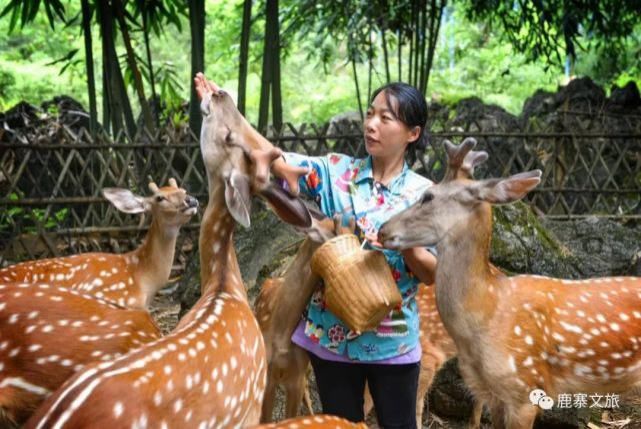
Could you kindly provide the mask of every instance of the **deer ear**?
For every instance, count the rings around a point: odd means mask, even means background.
[[[287,223],[300,228],[310,228],[312,225],[312,219],[309,211],[306,205],[298,198],[292,195],[274,183],[269,183],[265,188],[259,191],[259,195],[265,199],[269,204],[271,208],[280,219]]]
[[[125,213],[134,214],[141,213],[149,210],[150,206],[147,200],[143,197],[135,195],[129,189],[115,188],[104,188],[102,191],[102,195],[116,207],[120,211]]]
[[[239,223],[246,228],[250,226],[251,199],[250,186],[250,181],[248,177],[235,169],[234,168],[226,179],[225,177],[225,199],[227,207],[234,219]]]
[[[539,184],[541,180],[541,170],[533,170],[533,171],[517,174],[504,179],[491,179],[479,182],[479,186],[476,190],[476,197],[481,200],[496,204],[502,204],[514,202],[522,198]]]

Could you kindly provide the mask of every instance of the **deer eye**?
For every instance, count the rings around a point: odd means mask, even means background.
[[[156,202],[161,202],[167,199],[163,196],[156,196]]]
[[[434,197],[434,195],[430,192],[425,192],[422,196],[420,200],[420,204],[426,204],[432,201]]]

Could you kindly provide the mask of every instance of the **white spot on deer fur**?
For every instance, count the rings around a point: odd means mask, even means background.
[[[564,321],[560,321],[560,324],[566,331],[573,332],[580,334],[584,332],[583,331],[581,327],[577,325],[573,325],[565,322]]]
[[[216,390],[218,394],[222,393],[224,387],[223,384],[222,380],[218,380],[217,384],[216,385]]]
[[[524,341],[529,345],[533,345],[533,342],[534,344],[532,337],[530,335],[526,335],[528,336],[525,336]]]
[[[620,329],[619,325],[616,323],[612,323],[609,325],[611,330],[614,331],[619,331]]]
[[[9,386],[21,389],[31,393],[39,395],[44,396],[51,392],[47,389],[42,387],[31,383],[19,377],[5,377],[0,383],[0,388],[4,388]]]
[[[510,355],[508,359],[508,364],[512,372],[517,372],[514,356]]]
[[[8,322],[10,324],[14,324],[18,321],[19,315],[20,314],[13,314],[9,317]]]
[[[122,404],[122,402],[116,402],[114,405],[114,417],[118,418],[118,417],[122,416],[122,414],[125,409]]]
[[[33,352],[34,352],[42,348],[42,346],[38,344],[33,344],[28,347],[28,351]]]

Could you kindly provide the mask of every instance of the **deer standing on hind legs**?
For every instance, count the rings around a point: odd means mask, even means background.
[[[156,293],[167,284],[174,258],[176,242],[180,228],[197,212],[198,201],[177,185],[175,179],[171,178],[168,186],[160,188],[152,181],[149,185],[152,195],[146,198],[135,195],[129,190],[117,188],[106,188],[101,192],[120,211],[131,214],[148,212],[152,213],[152,222],[143,244],[139,248],[124,254],[88,253],[56,258],[23,262],[0,270],[0,281],[33,283],[48,282],[57,286],[78,290],[88,294],[114,302],[123,307],[147,309]]]
[[[76,374],[41,406],[27,424],[26,428],[63,427],[148,427],[235,427],[258,423],[266,378],[266,365],[264,344],[258,324],[252,313],[241,277],[232,238],[236,218],[241,224],[248,225],[252,188],[271,200],[278,213],[300,226],[307,227],[311,224],[308,213],[300,201],[291,199],[285,192],[266,183],[270,163],[279,152],[249,152],[254,164],[254,184],[248,177],[247,148],[258,148],[257,138],[263,139],[242,117],[228,94],[216,87],[207,86],[203,76],[197,76],[196,86],[203,99],[201,106],[204,117],[201,136],[201,149],[209,184],[209,201],[201,226],[200,249],[202,276],[202,296],[169,335],[112,361],[93,365]]]
[[[444,324],[457,346],[461,375],[476,397],[489,405],[494,428],[532,428],[539,407],[530,403],[530,392],[541,388],[551,399],[562,393],[590,392],[605,393],[623,392],[641,386],[641,279],[633,277],[598,278],[575,281],[528,275],[508,277],[494,269],[488,261],[492,227],[491,205],[512,202],[523,197],[540,182],[541,172],[537,170],[504,178],[478,181],[455,177],[429,188],[417,203],[388,221],[379,232],[379,241],[389,248],[398,249],[416,246],[437,245],[439,260],[436,276],[437,306]]]

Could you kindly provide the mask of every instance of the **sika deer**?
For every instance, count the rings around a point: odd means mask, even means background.
[[[169,179],[169,186],[160,188],[153,182],[148,184],[153,196],[145,198],[135,195],[129,190],[117,188],[105,188],[102,194],[121,211],[127,213],[152,212],[152,222],[143,244],[133,251],[125,254],[88,253],[56,258],[24,262],[0,270],[0,281],[9,282],[49,282],[57,286],[78,290],[117,303],[123,307],[146,309],[157,292],[167,284],[173,262],[176,242],[180,227],[187,222],[197,211],[198,201],[187,194],[185,190],[177,187],[175,179]]]
[[[312,294],[319,285],[321,279],[310,270],[311,257],[320,244],[340,234],[354,233],[355,223],[352,218],[347,227],[342,226],[342,216],[337,216],[333,221],[323,214],[311,209],[313,226],[303,231],[309,236],[300,246],[295,258],[288,267],[283,277],[265,280],[255,303],[255,312],[265,340],[268,366],[267,386],[261,416],[261,422],[269,422],[272,418],[276,389],[277,385],[284,385],[287,397],[285,416],[288,418],[297,416],[304,396],[311,412],[311,407],[306,380],[309,364],[307,352],[291,342],[291,337]]]
[[[263,424],[251,427],[253,429],[335,429],[367,429],[366,423],[354,423],[338,417],[329,415],[317,415],[315,416],[311,416],[288,419],[277,423]]]
[[[258,148],[261,137],[242,117],[228,94],[214,86],[209,86],[200,74],[196,79],[196,87],[203,100],[201,107],[204,117],[201,135],[201,148],[209,184],[209,202],[202,221],[200,241],[202,280],[202,296],[169,335],[115,360],[94,365],[76,374],[41,406],[25,427],[151,427],[237,427],[258,423],[266,378],[265,347],[259,327],[250,308],[240,273],[232,238],[236,220],[248,225],[251,189],[271,199],[279,214],[285,214],[299,225],[308,227],[311,223],[308,212],[298,200],[291,201],[285,192],[265,184],[264,172],[269,170],[269,163],[279,152],[262,153],[250,152],[251,158],[257,163],[254,167],[255,184],[250,182],[244,148]]]
[[[632,277],[599,278],[575,281],[528,275],[508,277],[492,268],[488,261],[492,227],[491,204],[509,203],[523,197],[540,182],[540,170],[503,178],[478,181],[455,177],[429,188],[417,203],[388,221],[379,232],[379,239],[387,248],[402,249],[414,246],[437,245],[439,257],[436,279],[436,294],[438,309],[444,324],[457,346],[461,374],[476,398],[489,404],[494,427],[531,428],[539,407],[530,403],[530,392],[541,388],[551,399],[562,393],[586,392],[617,393],[641,386],[641,279]]]
[[[124,309],[110,302],[69,289],[42,284],[11,283],[0,285],[0,427],[23,423],[40,403],[66,380],[89,363],[97,361],[107,361],[160,337],[160,331],[146,311]]]

